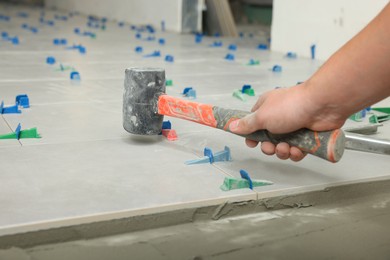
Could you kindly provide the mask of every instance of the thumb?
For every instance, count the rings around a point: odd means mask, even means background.
[[[234,121],[230,123],[229,128],[230,131],[237,134],[249,134],[254,132],[260,129],[263,129],[262,125],[258,120],[255,113],[252,113],[240,119]]]

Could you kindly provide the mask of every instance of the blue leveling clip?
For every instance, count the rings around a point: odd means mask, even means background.
[[[16,35],[15,37],[11,38],[11,41],[13,45],[19,45],[19,39]]]
[[[166,42],[164,38],[160,38],[158,41],[159,44],[161,45],[165,45],[165,41]]]
[[[259,44],[257,48],[263,50],[267,50],[268,48],[269,47],[265,44]]]
[[[191,99],[196,99],[196,90],[191,87],[186,87],[185,89],[184,87],[183,94],[182,92],[183,96],[187,97]]]
[[[222,41],[214,41],[213,44],[210,45],[210,47],[222,47],[223,45]]]
[[[92,32],[85,31],[85,33],[84,31],[82,35],[84,36],[88,36],[92,37],[97,36]]]
[[[85,54],[86,52],[86,47],[85,47],[81,45],[79,45],[78,48],[80,54]]]
[[[184,91],[183,89],[182,95],[186,96],[188,92],[192,89],[194,88],[191,87],[186,87],[185,89],[184,87]]]
[[[165,61],[170,62],[174,62],[174,57],[171,55],[166,55],[165,57]]]
[[[15,101],[16,105],[20,106],[24,108],[28,108],[30,107],[29,103],[29,99],[27,95],[28,94],[21,94],[16,96]]]
[[[244,93],[248,90],[251,89],[251,85],[245,84],[247,85],[243,85],[241,92]]]
[[[252,66],[253,65],[258,65],[261,63],[259,62],[261,61],[257,60],[251,58],[247,64],[248,65]]]
[[[169,120],[167,121],[163,121],[162,128],[162,130],[168,130],[172,128],[171,122]],[[161,135],[162,135],[162,131],[158,134]]]
[[[50,65],[56,64],[55,63],[56,61],[54,57],[50,56],[46,58],[46,63]]]
[[[153,26],[151,25],[146,25],[146,29],[147,29],[149,33],[155,33],[155,30]]]
[[[15,130],[16,138],[18,141],[20,138],[21,126],[20,122]]]
[[[232,51],[236,51],[237,49],[237,45],[234,44],[230,44],[228,47],[228,49]]]
[[[316,50],[316,46],[314,43],[313,46],[312,44],[310,48],[311,50],[311,58],[314,59],[315,59]]]
[[[80,52],[78,53],[85,54],[86,52],[86,47],[85,47],[81,45],[77,45],[73,44],[74,45],[66,48],[67,49],[76,49]]]
[[[10,19],[10,17],[5,15],[0,14],[0,20],[9,21]]]
[[[148,37],[144,39],[147,41],[154,41],[156,38],[153,36],[148,36]]]
[[[255,96],[255,93],[253,88],[252,90],[252,86],[248,84],[247,84],[243,85],[243,86],[241,90],[241,93],[246,94],[250,96]]]
[[[2,101],[0,105],[0,114],[7,114],[16,113],[20,113],[22,112],[18,109],[18,105],[17,104],[13,106],[8,107],[4,107],[4,102]]]
[[[14,36],[14,37],[9,36],[7,32],[2,32],[2,38],[4,41],[8,41],[12,43],[14,45],[19,45],[19,40],[18,36]]]
[[[143,49],[141,46],[138,46],[135,48],[135,52],[140,53],[142,53]]]
[[[249,184],[249,188],[253,190],[253,183],[248,173],[244,170],[240,170],[241,179],[242,178],[247,180]]]
[[[54,39],[53,40],[53,44],[56,45],[65,45],[67,44],[67,40],[63,38],[64,39],[56,38]]]
[[[289,58],[293,59],[297,58],[297,54],[293,52],[287,52],[286,57]]]
[[[204,156],[207,157],[208,157],[210,164],[214,163],[215,161],[214,156],[212,152],[211,148],[207,148],[207,146],[204,150]]]
[[[30,31],[33,33],[37,33],[38,32],[38,28],[34,27],[30,27]]]
[[[195,36],[195,43],[201,43],[203,38],[203,35],[200,33],[196,33]]]
[[[75,71],[74,71],[70,73],[70,79],[73,80],[80,80],[81,79],[80,76],[79,72]]]
[[[199,159],[191,160],[185,162],[186,165],[199,164],[205,163],[209,163],[211,164],[215,162],[227,161],[231,161],[232,160],[231,156],[230,149],[229,147],[225,146],[224,150],[213,154],[211,149],[206,147],[204,150],[204,157]]]
[[[278,65],[274,65],[272,69],[273,72],[281,72],[282,70],[282,66]]]
[[[144,57],[160,57],[161,55],[160,51],[154,51],[153,53],[142,56]]]
[[[233,54],[228,53],[225,57],[225,59],[230,61],[234,61],[235,57]]]
[[[163,129],[171,129],[172,125],[171,127],[171,123],[168,119],[168,121],[163,121],[162,128]]]

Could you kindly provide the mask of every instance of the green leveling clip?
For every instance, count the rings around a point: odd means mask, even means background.
[[[231,177],[225,177],[223,184],[220,186],[221,190],[226,191],[232,190],[235,189],[239,189],[248,188],[253,189],[253,187],[257,187],[261,186],[272,185],[273,183],[274,182],[263,180],[252,180],[247,172],[243,170],[240,170],[240,174],[242,178],[242,179],[235,178]]]
[[[15,130],[15,132],[6,134],[0,135],[0,139],[18,139],[16,140],[27,138],[41,138],[37,131],[37,128],[33,128],[29,129],[21,130],[21,127],[20,122]]]

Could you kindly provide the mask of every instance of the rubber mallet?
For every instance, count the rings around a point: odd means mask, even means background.
[[[230,132],[229,125],[232,121],[246,116],[250,112],[223,108],[215,106],[193,102],[170,96],[165,94],[165,73],[164,69],[152,68],[131,68],[125,70],[125,89],[123,97],[123,123],[125,130],[132,134],[145,135],[158,135],[161,131],[164,114],[165,115],[188,120]],[[343,154],[345,145],[345,137],[343,131],[340,129],[330,131],[318,132],[307,129],[302,129],[292,133],[286,134],[273,134],[265,130],[260,130],[248,135],[242,135],[243,137],[260,142],[269,141],[275,144],[282,142],[286,142],[291,146],[297,147],[303,151],[332,162],[336,162],[340,160]]]

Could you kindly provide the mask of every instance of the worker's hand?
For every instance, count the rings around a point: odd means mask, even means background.
[[[288,88],[282,88],[270,91],[260,96],[257,102],[252,109],[253,113],[239,120],[234,121],[230,124],[229,128],[231,132],[239,134],[248,134],[261,129],[265,129],[272,133],[277,134],[289,133],[302,128],[308,128],[317,131],[323,131],[338,128],[343,124],[344,120],[336,120],[333,115],[325,113],[325,109],[311,98],[309,92],[303,82],[303,84]],[[280,143],[275,145],[269,142],[262,142],[261,149],[265,154],[270,155],[276,154],[279,159],[290,159],[294,161],[299,161],[303,159],[306,154],[296,147],[291,147],[286,143]],[[246,139],[246,144],[250,147],[256,147],[258,142]]]

